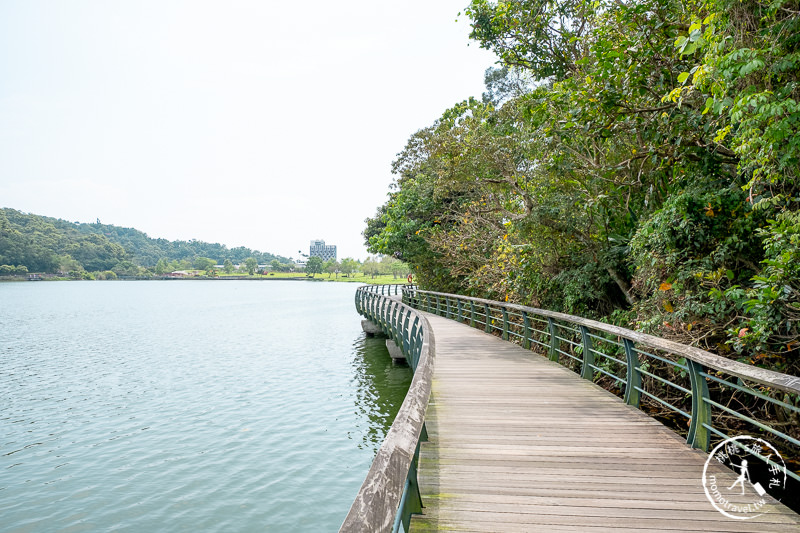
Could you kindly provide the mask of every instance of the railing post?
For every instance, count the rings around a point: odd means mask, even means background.
[[[638,354],[635,349],[635,345],[633,341],[623,337],[623,342],[627,365],[626,376],[626,387],[624,395],[624,401],[629,405],[639,408],[641,395],[640,391],[642,384],[641,374],[639,371],[639,361]]]
[[[484,305],[485,321],[485,332],[487,333],[491,333],[490,311],[489,306],[489,305],[485,303]]]
[[[556,326],[555,322],[552,318],[548,317],[548,328],[550,335],[550,343],[549,352],[548,356],[549,360],[558,362],[559,360],[560,339],[557,335]]]
[[[419,316],[415,316],[414,335],[415,348],[414,352],[414,370],[418,365],[424,343],[424,340],[422,332],[422,327],[421,322]]]
[[[463,320],[462,315],[463,304],[460,298],[457,301],[457,319],[460,324]]]
[[[507,341],[509,338],[509,325],[508,310],[504,305],[502,308],[503,322],[502,339]]]
[[[591,365],[594,364],[594,358],[592,350],[592,344],[588,329],[582,325],[580,327],[583,349],[583,362],[581,372],[581,376],[585,379],[592,380],[593,372]]]
[[[402,334],[403,347],[403,351],[405,356],[410,360],[411,348],[409,338],[409,323],[410,317],[412,313],[410,311],[406,310],[404,314],[403,335]]]
[[[387,326],[389,338],[393,339],[395,338],[394,331],[393,315],[394,307],[391,300],[384,298],[384,302],[385,308],[384,312],[385,320]]]
[[[522,310],[523,326],[523,345],[522,343],[524,349],[531,349],[531,333],[530,320],[527,312]]]
[[[475,305],[473,301],[470,301],[470,327],[475,327],[475,319],[476,315],[475,314]]]
[[[439,295],[436,295],[436,314],[440,316],[441,316],[441,300]]]
[[[391,317],[393,338],[397,344],[398,339],[398,335],[400,332],[399,314],[400,308],[399,304],[395,301],[392,301],[391,306]]]
[[[410,527],[411,514],[421,514],[423,506],[418,484],[417,471],[417,467],[420,445],[418,441],[416,450],[412,459],[404,488],[403,495],[395,520],[392,531],[399,531],[400,522],[402,522],[404,531],[408,531]]]
[[[418,355],[417,356],[418,347],[417,336],[418,326],[419,320],[417,315],[415,315],[413,323],[410,330],[409,337],[409,352],[408,359],[411,366],[414,371],[416,370]]]
[[[692,416],[687,437],[687,443],[694,448],[698,448],[707,452],[710,442],[710,431],[704,425],[710,426],[712,424],[711,411],[711,405],[705,401],[710,398],[708,388],[705,378],[701,374],[704,370],[702,365],[694,361],[687,358],[686,361],[689,372],[692,394]]]

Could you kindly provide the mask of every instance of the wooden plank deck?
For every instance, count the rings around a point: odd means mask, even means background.
[[[715,510],[705,496],[701,479],[707,454],[689,448],[681,437],[650,417],[556,363],[483,332],[434,315],[426,314],[434,330],[436,353],[432,393],[426,417],[429,441],[422,444],[419,476],[425,513],[412,519],[411,531],[650,531],[750,531],[758,533],[800,531],[800,516],[771,499],[762,516],[748,520],[733,520]],[[715,466],[720,485],[729,486],[737,477],[730,470]],[[754,492],[741,501],[753,501]]]

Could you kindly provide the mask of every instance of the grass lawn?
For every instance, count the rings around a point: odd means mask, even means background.
[[[314,275],[313,280],[332,282],[357,283],[363,283],[371,285],[400,284],[407,284],[406,277],[395,277],[391,274],[385,275],[380,275],[373,278],[370,276],[359,273],[353,274],[349,277],[346,277],[341,274],[337,278],[335,274],[329,275],[326,273]],[[257,275],[252,277],[263,279],[307,279],[306,273],[284,273],[276,272],[263,275]]]

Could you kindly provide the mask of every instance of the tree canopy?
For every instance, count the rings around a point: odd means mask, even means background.
[[[423,287],[513,301],[616,322],[750,360],[771,359],[779,368],[797,368],[800,331],[797,325],[800,251],[799,178],[800,164],[800,12],[798,0],[740,1],[635,0],[630,2],[569,0],[472,1],[466,11],[472,25],[471,38],[498,55],[500,66],[486,72],[487,90],[482,100],[470,98],[444,111],[438,120],[414,133],[392,166],[396,178],[388,200],[367,223],[364,234],[369,250],[407,261]]]
[[[171,266],[180,266],[184,269],[191,268],[193,263],[202,271],[222,262],[243,263],[249,257],[254,257],[259,263],[268,263],[273,260],[289,264],[290,259],[241,247],[229,249],[224,245],[193,240],[187,241],[171,241],[151,238],[141,231],[100,223],[91,224],[70,222],[59,219],[24,213],[10,208],[2,208],[0,212],[0,265],[22,265],[32,272],[58,272],[61,266],[93,272],[98,271],[111,271],[119,264],[127,261],[138,267],[148,268],[159,275],[169,271]],[[130,273],[130,268],[120,267]]]

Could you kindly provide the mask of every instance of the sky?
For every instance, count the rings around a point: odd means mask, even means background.
[[[338,246],[338,257],[366,258],[363,238],[364,220],[386,201],[392,179],[391,164],[413,133],[433,123],[446,109],[471,96],[482,95],[484,71],[495,64],[495,56],[469,40],[468,19],[459,15],[469,0],[339,1],[244,1],[0,0],[0,206],[76,222],[100,222],[139,229],[151,237],[216,242],[297,258],[315,238]]]

